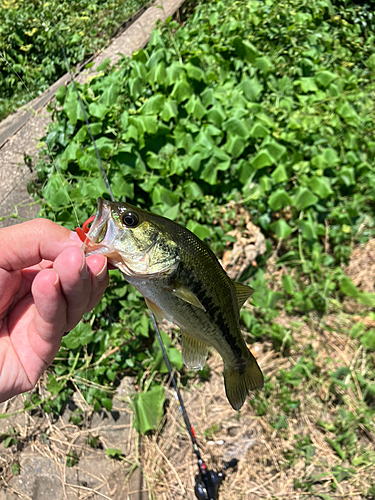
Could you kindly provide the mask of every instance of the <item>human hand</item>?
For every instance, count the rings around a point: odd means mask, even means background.
[[[0,403],[15,395],[32,389],[43,372],[51,363],[59,348],[63,334],[75,327],[84,313],[89,311],[98,303],[108,284],[108,276],[106,258],[100,255],[95,255],[85,258],[79,241],[71,238],[72,232],[65,228],[45,219],[37,219],[11,227],[0,229]]]

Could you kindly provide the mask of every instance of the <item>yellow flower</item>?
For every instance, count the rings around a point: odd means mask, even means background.
[[[23,45],[20,47],[20,51],[21,50],[26,52],[30,50],[32,46],[32,44],[27,44],[29,45]]]
[[[34,28],[30,31],[26,31],[24,32],[26,35],[31,37],[32,36],[37,32],[37,28]]]
[[[0,4],[1,8],[6,9],[11,9],[9,8],[15,9],[17,8],[17,4],[16,0],[3,0]]]

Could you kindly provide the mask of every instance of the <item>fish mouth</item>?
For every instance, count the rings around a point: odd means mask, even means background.
[[[113,252],[114,242],[118,234],[118,230],[111,216],[111,209],[108,203],[102,198],[98,198],[97,203],[97,212],[89,230],[86,235],[86,239],[83,246],[86,256],[93,255],[103,254],[110,257]]]

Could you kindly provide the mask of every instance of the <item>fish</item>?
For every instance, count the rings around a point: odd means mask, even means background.
[[[143,295],[149,308],[160,322],[163,318],[179,327],[181,334],[181,348],[184,364],[191,370],[203,369],[208,353],[208,348],[213,347],[221,356],[224,366],[224,383],[227,398],[233,409],[238,410],[242,407],[249,392],[264,387],[263,374],[257,362],[244,341],[239,324],[239,310],[252,293],[251,288],[230,279],[209,247],[189,230],[169,219],[122,202],[111,202],[98,197],[96,214],[87,234],[84,249],[86,255],[101,254],[107,257],[108,262],[120,270],[127,282],[131,284]]]

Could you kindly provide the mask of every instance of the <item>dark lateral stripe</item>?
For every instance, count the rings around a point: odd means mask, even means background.
[[[194,276],[194,272],[189,272],[185,267],[182,261],[179,267],[179,275],[182,279],[198,298],[221,333],[232,352],[236,360],[238,368],[241,371],[245,370],[245,362],[242,355],[242,349],[237,343],[235,336],[231,332],[231,328],[229,323],[225,317],[225,313],[219,306],[215,304],[214,298],[208,293],[206,288],[202,282]],[[231,307],[229,303],[227,307]],[[227,295],[230,296],[230,291]]]

